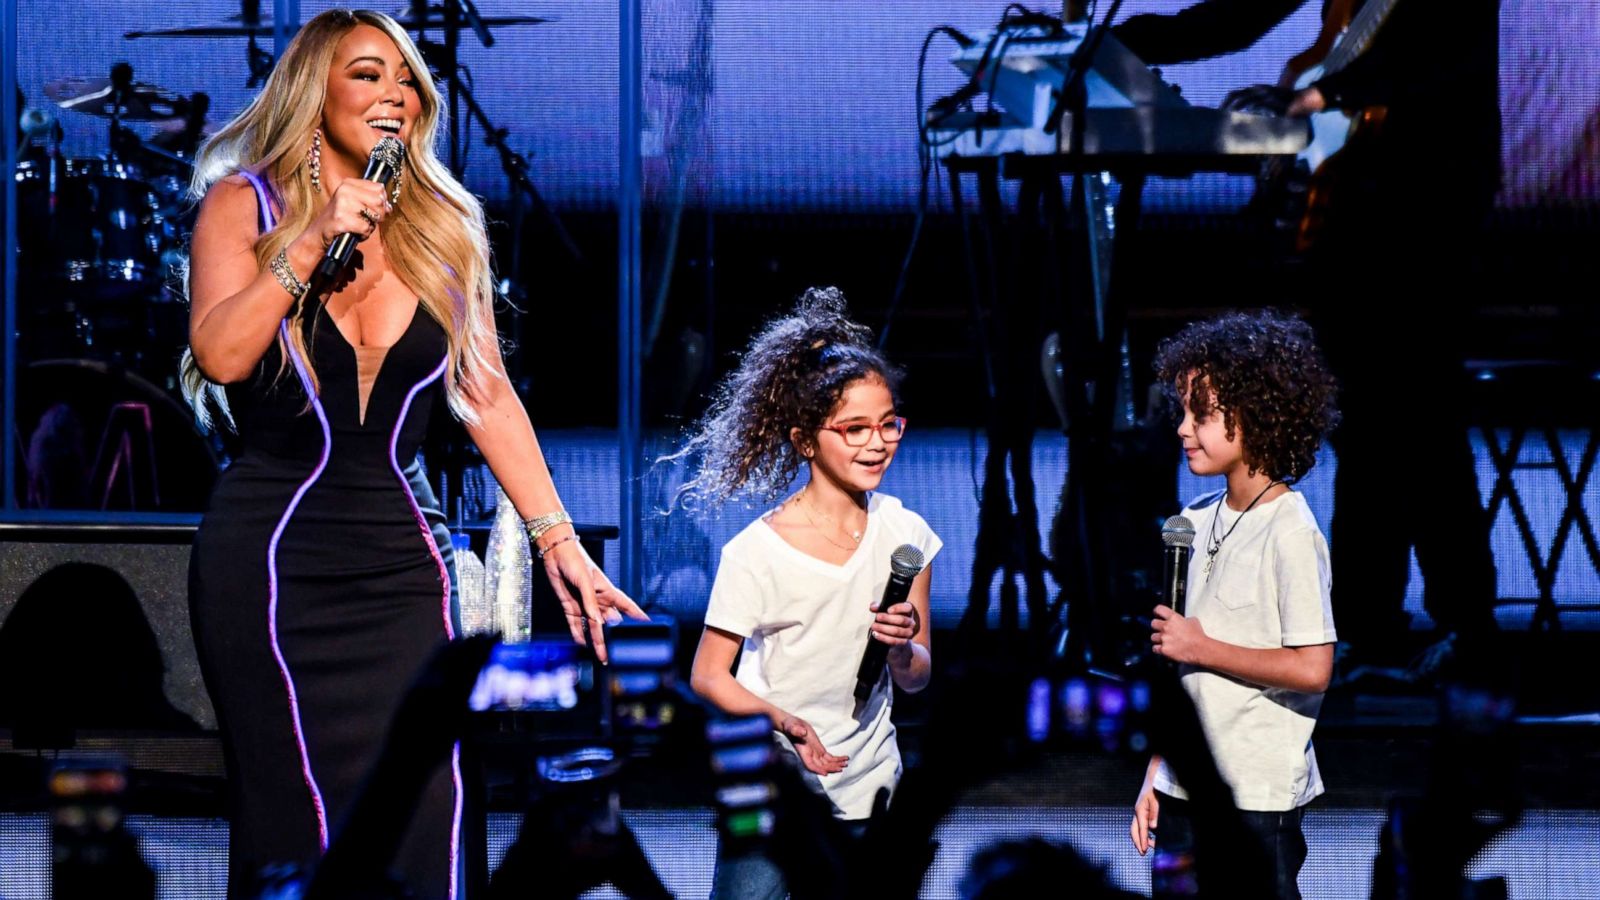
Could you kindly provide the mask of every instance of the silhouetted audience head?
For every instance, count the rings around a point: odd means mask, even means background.
[[[1111,886],[1103,868],[1094,865],[1082,856],[1071,845],[1033,837],[990,844],[975,854],[959,887],[962,900],[1007,900],[1038,897],[1044,894],[1093,900],[1116,900],[1141,896]]]
[[[0,727],[135,728],[194,730],[198,724],[170,704],[163,692],[164,662],[157,639],[131,586],[115,570],[91,563],[71,562],[49,570],[24,590],[0,628],[0,683],[8,686],[0,695]]]

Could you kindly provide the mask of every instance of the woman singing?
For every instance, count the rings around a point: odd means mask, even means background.
[[[318,15],[301,29],[255,101],[207,144],[197,160],[195,194],[203,196],[193,237],[189,290],[192,305],[185,385],[203,420],[214,414],[237,433],[242,450],[218,482],[193,548],[190,594],[195,637],[224,740],[234,807],[230,837],[230,894],[241,895],[264,864],[313,862],[324,849],[383,739],[385,727],[407,682],[436,644],[452,634],[452,563],[436,502],[415,461],[435,399],[442,393],[524,519],[577,641],[589,635],[603,659],[602,621],[644,614],[589,561],[561,504],[526,413],[504,374],[491,307],[489,250],[481,207],[433,155],[440,101],[417,48],[393,19],[375,12],[335,10]],[[454,764],[427,789],[399,857],[401,874],[418,897],[454,897],[460,797]],[[337,235],[360,237],[354,259],[336,285],[311,287],[311,273]],[[387,186],[361,177],[374,146],[391,135],[406,146],[403,169]]]

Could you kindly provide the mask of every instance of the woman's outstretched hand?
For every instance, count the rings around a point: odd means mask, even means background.
[[[574,641],[581,644],[588,641],[603,664],[608,661],[603,632],[604,625],[620,623],[624,615],[637,620],[648,620],[648,615],[629,597],[614,585],[600,568],[593,563],[579,541],[566,540],[550,547],[543,560],[547,576],[561,605]]]

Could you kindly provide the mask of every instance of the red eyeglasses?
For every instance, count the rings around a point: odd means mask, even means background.
[[[873,433],[877,432],[885,444],[897,443],[903,438],[907,425],[907,420],[903,417],[895,417],[880,423],[872,424],[858,422],[820,426],[822,429],[837,432],[849,447],[862,447],[868,444]]]

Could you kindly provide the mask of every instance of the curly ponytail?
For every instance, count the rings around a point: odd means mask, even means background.
[[[895,393],[901,374],[873,347],[871,330],[849,319],[845,298],[836,287],[805,290],[790,314],[771,322],[752,340],[738,367],[715,387],[710,407],[690,431],[679,450],[659,461],[690,460],[692,475],[678,490],[673,500],[689,509],[702,503],[717,506],[743,493],[765,502],[778,498],[797,475],[803,458],[790,435],[796,427],[805,435],[814,434],[834,411],[848,385],[865,378],[878,378]]]

